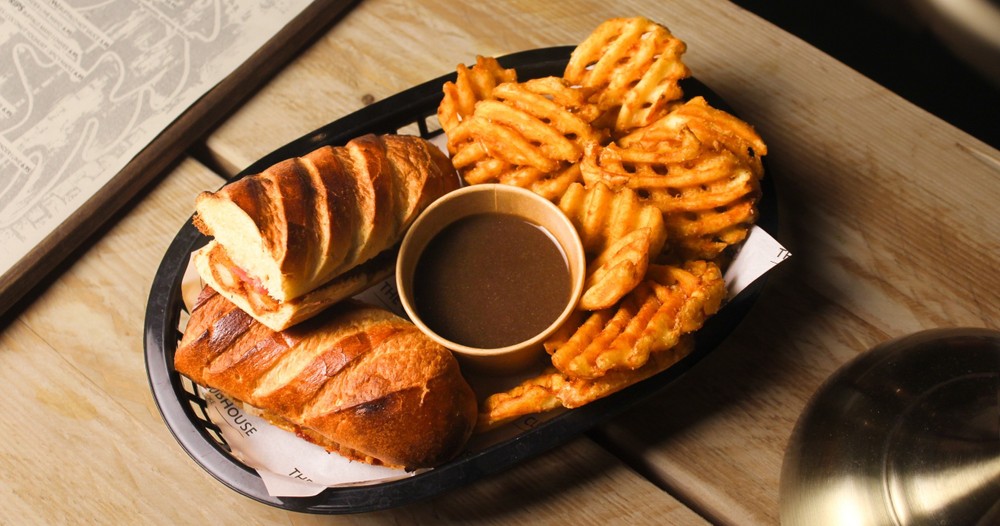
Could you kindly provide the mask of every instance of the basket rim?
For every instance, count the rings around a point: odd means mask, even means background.
[[[696,333],[696,350],[670,368],[642,382],[577,409],[566,411],[511,439],[479,451],[463,454],[446,464],[411,477],[373,485],[328,488],[313,497],[274,497],[269,495],[259,475],[227,452],[208,432],[193,412],[172,361],[180,335],[177,329],[183,307],[179,286],[191,252],[209,240],[194,227],[190,217],[170,244],[156,272],[149,293],[144,323],[144,354],[149,384],[160,415],[181,448],[203,469],[231,489],[253,500],[289,511],[320,514],[360,513],[390,508],[427,498],[504,470],[566,442],[589,429],[656,395],[686,372],[722,342],[748,313],[766,283],[766,274],[736,295]],[[454,71],[407,89],[319,128],[262,157],[237,174],[232,180],[256,173],[281,160],[302,155],[320,146],[341,144],[364,133],[391,133],[415,123],[425,140],[441,133],[427,123],[440,102],[442,83],[456,78]],[[520,78],[561,74],[574,46],[559,46],[522,51],[496,58],[502,66],[517,69]],[[757,225],[774,236],[778,229],[777,197],[770,176],[763,178]],[[700,81],[688,77],[683,84],[685,97],[704,95],[713,106],[730,111],[725,102]]]

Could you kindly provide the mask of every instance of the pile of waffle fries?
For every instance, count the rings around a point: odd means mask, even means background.
[[[713,107],[701,96],[685,100],[681,80],[692,75],[682,58],[687,46],[665,27],[642,17],[608,19],[574,49],[562,76],[518,81],[516,70],[503,68],[494,58],[478,57],[473,66],[458,65],[456,81],[445,83],[438,113],[453,164],[468,184],[501,183],[527,188],[555,202],[575,224],[585,247],[588,264],[584,293],[572,318],[545,343],[552,367],[510,390],[489,395],[481,405],[478,430],[486,431],[522,416],[563,407],[579,407],[663,371],[694,350],[693,335],[720,308],[726,296],[722,273],[734,248],[744,240],[756,219],[766,145],[753,127],[725,111]]]

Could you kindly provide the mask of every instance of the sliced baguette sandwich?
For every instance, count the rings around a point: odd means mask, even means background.
[[[325,308],[364,289],[391,275],[399,242],[416,216],[434,200],[459,186],[458,176],[447,157],[437,147],[418,137],[397,135],[364,135],[340,147],[324,146],[306,155],[277,163],[259,174],[240,179],[214,192],[202,192],[196,199],[195,227],[213,239],[195,254],[194,261],[199,274],[207,284],[269,328],[280,331],[313,316]]]
[[[276,332],[259,323],[208,286],[198,298],[174,358],[175,369],[200,385],[218,390],[274,424],[351,460],[411,470],[437,466],[455,456],[470,438],[477,416],[476,396],[459,371],[459,366],[451,352],[426,337],[415,325],[389,312],[349,299],[286,331]]]

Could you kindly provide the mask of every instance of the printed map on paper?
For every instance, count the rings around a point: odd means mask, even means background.
[[[0,0],[0,276],[8,270],[126,165],[141,150],[194,102],[227,76],[307,6],[309,0]]]

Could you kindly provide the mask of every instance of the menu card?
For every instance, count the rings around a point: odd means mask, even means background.
[[[74,222],[90,220],[89,215],[111,215],[107,206],[94,205],[92,199],[106,192],[118,194],[129,187],[120,181],[109,191],[108,184],[145,148],[152,143],[186,111],[252,58],[261,67],[243,74],[243,79],[228,89],[249,94],[262,73],[278,69],[268,58],[288,51],[262,53],[261,48],[306,43],[300,35],[304,25],[327,21],[350,2],[299,0],[208,0],[184,1],[122,0],[11,0],[0,3],[0,247],[0,295],[13,284],[12,270],[23,276],[27,257],[36,260],[65,253],[78,236],[65,235],[52,242],[52,234],[65,230],[68,220],[86,204],[94,211],[85,218],[74,218]],[[188,143],[154,156],[163,168],[170,163],[161,157],[179,155],[192,139]],[[145,166],[133,167],[137,178],[148,177]],[[41,255],[36,248],[44,241],[52,246]],[[115,196],[120,207],[125,199]]]

